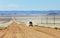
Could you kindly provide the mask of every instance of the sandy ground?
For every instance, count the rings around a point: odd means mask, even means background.
[[[60,30],[56,30],[51,28],[39,27],[37,27],[33,26],[35,27],[30,27],[26,26],[23,24],[16,24],[14,21],[10,26],[3,30],[0,30],[0,38],[60,38]]]

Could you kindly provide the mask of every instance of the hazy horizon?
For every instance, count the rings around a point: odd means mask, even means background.
[[[60,10],[60,0],[0,0],[0,10],[6,10],[4,11],[9,10],[7,11],[12,10]]]
[[[60,10],[52,10],[48,11],[0,11],[0,15],[39,15],[46,14],[44,15],[52,14],[59,15],[60,14]]]
[[[42,14],[55,13],[60,14],[60,0],[0,0],[0,14],[2,15],[6,14],[5,15],[13,14],[17,13],[15,14],[22,15],[30,15],[39,14],[37,15]]]

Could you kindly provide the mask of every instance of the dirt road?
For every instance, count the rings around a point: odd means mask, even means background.
[[[50,28],[36,27],[30,27],[26,26],[23,24],[16,24],[14,21],[7,29],[1,30],[0,31],[0,38],[60,38],[60,31],[59,30],[55,30]]]

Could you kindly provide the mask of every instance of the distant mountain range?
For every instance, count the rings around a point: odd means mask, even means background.
[[[49,15],[54,14],[60,14],[60,10],[52,10],[48,11],[0,11],[0,15],[35,15],[33,14],[37,15],[46,14],[51,14]]]

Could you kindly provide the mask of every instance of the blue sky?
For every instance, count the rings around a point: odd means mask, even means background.
[[[0,0],[0,10],[60,10],[60,0]]]

